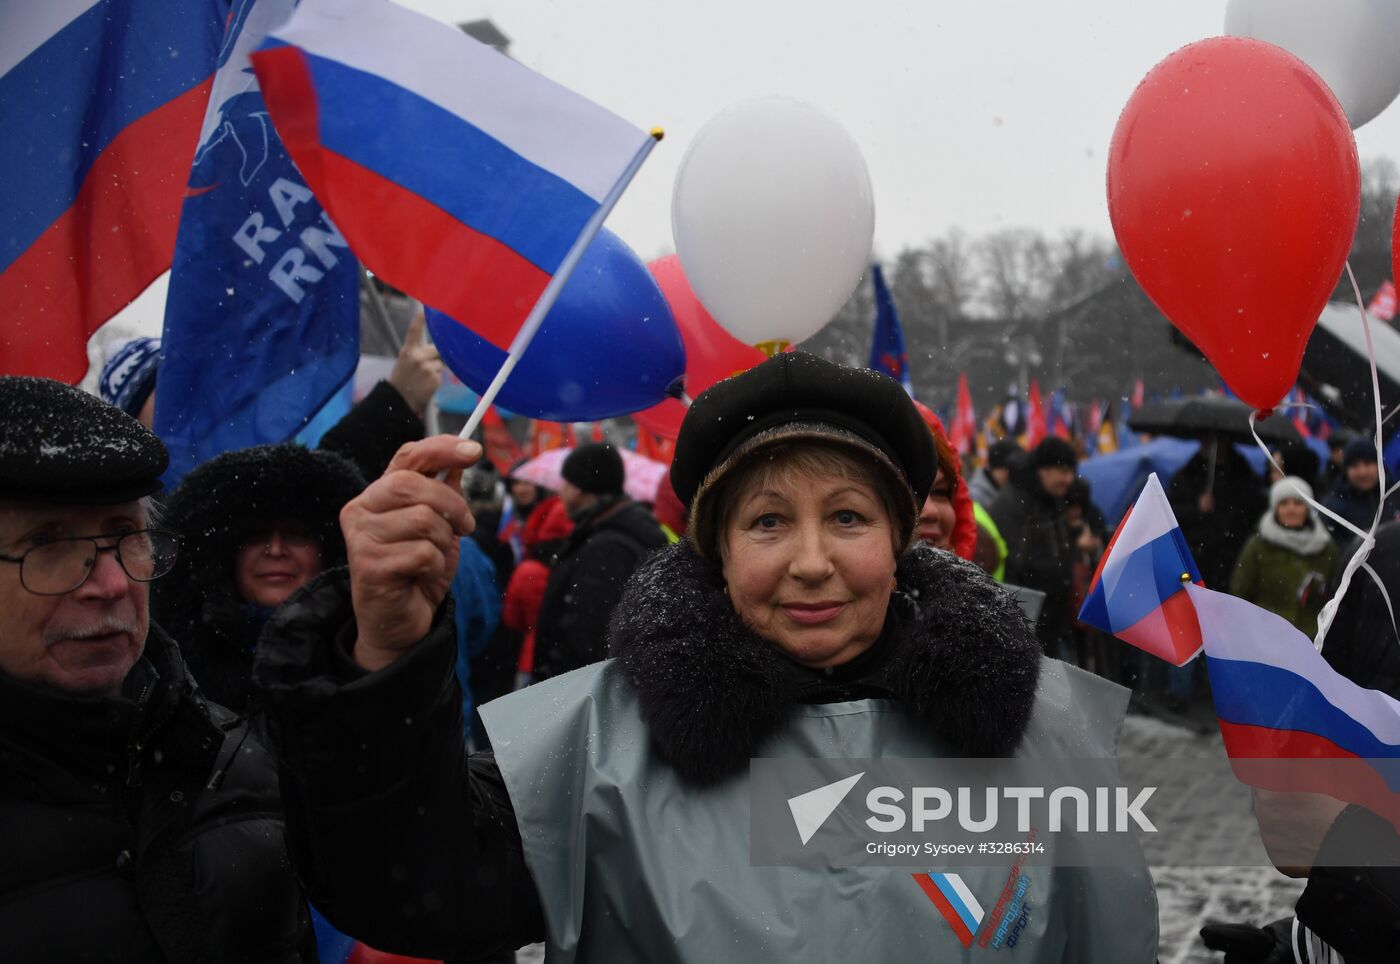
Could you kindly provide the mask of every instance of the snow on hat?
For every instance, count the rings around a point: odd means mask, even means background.
[[[22,501],[73,504],[114,504],[132,501],[160,490],[160,477],[168,465],[168,451],[157,437],[130,415],[77,388],[55,380],[23,376],[0,376],[0,498]]]
[[[98,387],[101,398],[135,418],[153,391],[160,359],[161,340],[156,338],[142,337],[124,342],[111,354],[99,377]]]

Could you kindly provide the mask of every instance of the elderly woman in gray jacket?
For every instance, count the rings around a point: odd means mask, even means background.
[[[634,576],[613,618],[610,658],[484,706],[495,757],[467,756],[461,740],[445,594],[456,536],[472,524],[455,490],[432,476],[473,462],[477,447],[433,438],[409,450],[343,514],[350,566],[309,586],[272,623],[255,672],[271,707],[294,827],[293,856],[316,904],[335,925],[385,949],[437,957],[480,957],[531,941],[547,941],[550,961],[956,960],[975,942],[1035,962],[1151,962],[1157,946],[1155,895],[1142,862],[1112,869],[1038,865],[1000,854],[944,877],[937,867],[820,859],[779,867],[750,853],[754,758],[1107,757],[1127,693],[1064,664],[1046,660],[1015,603],[981,571],[945,552],[914,545],[915,520],[936,468],[931,437],[907,396],[893,380],[791,352],[719,384],[696,399],[681,430],[671,481],[689,507],[691,539],[653,555]],[[799,849],[823,843],[787,822],[773,832]]]

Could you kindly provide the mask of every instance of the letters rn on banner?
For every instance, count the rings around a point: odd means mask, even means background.
[[[272,123],[247,55],[293,12],[293,0],[236,0],[228,26],[183,209],[166,311],[162,363],[157,381],[155,429],[170,449],[172,462],[166,480],[169,485],[194,466],[222,451],[292,438],[353,373],[359,354],[358,266],[347,245],[295,167]]]
[[[216,0],[18,0],[4,4],[0,29],[0,291],[6,318],[0,326],[0,373],[46,376],[77,383],[88,368],[86,345],[90,335],[170,266],[183,189],[213,73],[227,6]]]

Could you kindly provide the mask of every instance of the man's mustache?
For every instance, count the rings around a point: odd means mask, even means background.
[[[137,636],[139,628],[134,618],[125,619],[109,616],[83,625],[74,627],[58,627],[47,629],[43,635],[44,646],[48,646],[60,642],[86,639],[126,633],[133,637]]]

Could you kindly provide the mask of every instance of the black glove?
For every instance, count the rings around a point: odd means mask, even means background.
[[[1200,936],[1208,949],[1225,952],[1224,964],[1293,964],[1294,959],[1290,943],[1291,917],[1260,928],[1250,924],[1210,922],[1201,928]]]

